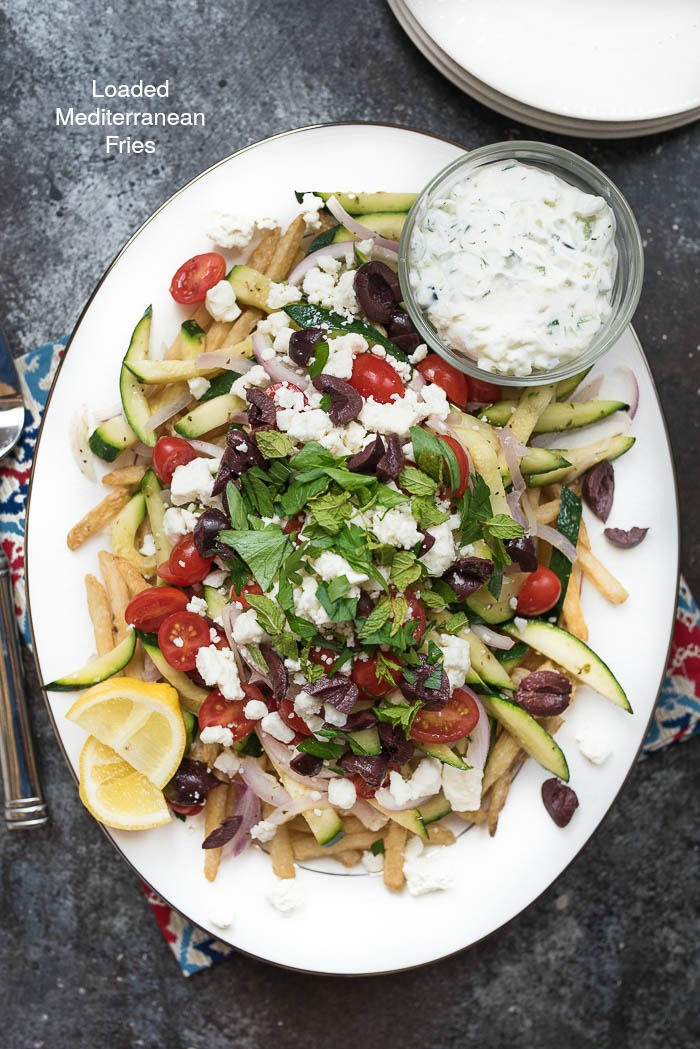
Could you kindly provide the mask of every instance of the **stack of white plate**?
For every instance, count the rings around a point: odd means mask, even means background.
[[[692,0],[485,0],[387,0],[394,14],[412,41],[439,71],[473,98],[512,119],[555,133],[585,137],[622,138],[661,132],[700,118],[700,4]]]

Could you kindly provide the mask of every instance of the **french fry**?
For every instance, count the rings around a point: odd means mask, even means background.
[[[189,750],[188,755],[194,760],[200,761],[211,768],[222,749],[219,743],[202,743],[199,738],[195,738]]]
[[[229,786],[223,784],[212,789],[208,794],[205,809],[205,826],[204,837],[207,837],[222,824],[227,815],[232,814],[235,803],[235,794]],[[222,852],[221,848],[204,849],[204,873],[207,881],[214,881],[220,864]]]
[[[222,349],[229,350],[251,333],[264,314],[261,310],[253,307],[246,307],[234,322],[213,322],[207,332],[206,345],[207,352]],[[266,236],[257,246],[251,254],[246,265],[265,274],[273,261],[280,244],[280,230],[276,229]]]
[[[485,770],[482,787],[482,794],[486,793],[508,770],[522,752],[518,742],[504,729],[494,745]]]
[[[361,861],[362,854],[359,850],[347,850],[337,854],[335,857],[341,864],[347,868],[351,868],[355,866]]]
[[[494,837],[498,824],[499,816],[504,806],[514,777],[519,767],[520,762],[516,762],[496,781],[491,789],[489,797],[488,822],[489,836]]]
[[[300,248],[305,229],[305,223],[302,215],[298,215],[291,223],[280,239],[268,266],[265,271],[267,276],[273,281],[277,282],[285,280],[290,272],[296,255]]]
[[[465,821],[479,825],[484,824],[488,822],[488,813],[485,811],[480,809],[473,811],[457,812],[455,814]]]
[[[89,538],[104,528],[130,500],[131,496],[128,490],[120,488],[109,493],[97,506],[92,509],[75,525],[70,530],[67,537],[67,544],[70,550],[76,550]]]
[[[126,634],[127,626],[124,616],[125,609],[130,599],[128,588],[119,570],[114,556],[105,551],[100,551],[98,557],[107,592],[112,609],[114,634],[116,642],[122,641]]]
[[[261,272],[266,272],[272,260],[280,240],[281,232],[278,227],[269,233],[263,238],[252,252],[247,262],[248,266]]]
[[[370,848],[372,844],[382,836],[382,832],[363,831],[345,835],[336,843],[326,846],[320,846],[312,835],[292,834],[292,845],[295,858],[299,860],[303,860],[329,856],[337,857],[338,854],[349,850],[353,851],[358,850],[362,851]]]
[[[385,886],[391,891],[400,892],[405,883],[403,868],[408,833],[406,829],[392,820],[384,836],[385,849],[383,875]]]
[[[287,826],[283,824],[278,829],[271,842],[270,849],[270,854],[273,870],[277,877],[285,879],[296,878],[296,871],[290,833]]]
[[[430,844],[435,845],[440,845],[445,846],[453,844],[456,840],[454,833],[449,828],[442,826],[438,823],[432,823],[426,828]]]
[[[578,558],[577,562],[583,573],[606,599],[612,603],[617,604],[625,603],[629,595],[627,590],[622,585],[592,552],[581,546],[578,551]]]
[[[114,555],[118,569],[128,588],[131,595],[134,596],[142,591],[150,588],[150,586],[145,580],[132,563],[125,558]]]
[[[146,465],[131,465],[113,470],[104,475],[102,479],[102,484],[113,487],[120,487],[125,486],[129,487],[139,485],[146,471]]]
[[[106,590],[95,576],[88,574],[85,579],[88,609],[93,628],[98,656],[102,656],[113,649],[113,641],[112,612]]]
[[[535,513],[536,518],[539,523],[547,524],[551,524],[556,521],[560,510],[561,503],[561,499],[554,499],[542,504],[536,508]]]
[[[587,641],[589,636],[588,626],[584,617],[580,599],[580,590],[582,574],[581,569],[575,565],[572,570],[566,594],[562,608],[563,620],[565,629],[572,633],[583,641]]]

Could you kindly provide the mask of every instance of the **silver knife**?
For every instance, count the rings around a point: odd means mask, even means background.
[[[42,792],[31,734],[9,564],[0,545],[0,643],[3,649],[0,664],[0,762],[4,792],[4,816],[10,829],[27,829],[47,824],[48,816]],[[25,409],[17,373],[6,339],[0,330],[0,461],[15,447],[24,427]]]

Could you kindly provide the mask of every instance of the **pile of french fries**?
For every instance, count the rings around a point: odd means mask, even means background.
[[[301,815],[280,826],[268,847],[274,873],[282,879],[295,878],[296,864],[330,856],[348,869],[355,866],[367,850],[383,852],[383,880],[388,889],[399,892],[406,883],[403,870],[408,831],[390,818],[377,830],[370,830],[353,815],[344,816],[345,833],[341,840],[328,846],[319,846]],[[85,577],[87,600],[98,655],[108,654],[125,636],[127,628],[124,615],[129,599],[155,583],[154,574],[145,573],[129,559],[102,549],[98,556],[102,581],[90,574]],[[455,814],[468,823],[486,826],[493,836],[512,784],[527,755],[504,727],[500,726],[484,774],[481,807],[476,811]],[[589,633],[581,605],[581,590],[584,577],[609,601],[617,605],[627,600],[627,591],[592,552],[586,527],[582,522],[578,543],[578,559],[573,568],[562,612],[562,625],[585,642]],[[101,502],[72,527],[67,538],[68,547],[74,551],[111,524],[139,486],[147,467],[133,462],[113,469],[102,477],[102,484],[111,489]],[[283,281],[304,255],[304,220],[299,215],[283,234],[278,228],[267,234],[252,252],[247,264],[276,281]],[[247,306],[233,323],[216,322],[202,305],[192,317],[206,333],[206,351],[226,350],[243,355],[251,354],[249,336],[264,315],[260,310]],[[203,838],[216,829],[234,811],[236,792],[224,774],[213,770],[222,783],[209,793],[204,814]],[[561,484],[529,489],[523,494],[539,523],[555,524],[560,507]],[[188,756],[204,762],[211,768],[222,748],[217,744],[203,744],[197,736]],[[441,846],[454,844],[455,832],[439,821],[427,827],[429,844]],[[511,675],[516,685],[527,673],[552,667],[533,651]],[[220,848],[204,850],[204,874],[209,881],[215,880],[223,854]],[[139,643],[125,674],[143,677],[144,653]],[[561,717],[543,719],[543,726],[553,735],[562,723]],[[180,360],[179,335],[166,352],[167,359]],[[547,564],[549,553],[540,539],[539,562]],[[528,404],[530,419],[537,419],[537,405]],[[224,446],[225,434],[208,438]],[[263,766],[273,771],[264,755]],[[172,434],[172,419],[165,430]],[[580,492],[580,481],[571,486]]]

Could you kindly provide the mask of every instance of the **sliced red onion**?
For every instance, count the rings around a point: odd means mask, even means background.
[[[350,251],[352,253],[353,242],[349,241],[345,241],[327,245],[326,247],[319,249],[306,257],[296,266],[287,279],[287,283],[294,285],[298,285],[307,271],[315,266],[322,257],[330,257],[336,259],[341,258]]]
[[[401,805],[397,804],[388,788],[380,788],[375,795],[376,801],[384,808],[388,811],[397,812],[406,811],[410,809],[419,808],[429,800],[433,795],[427,795],[410,801]]]
[[[520,469],[520,458],[527,453],[527,449],[515,436],[508,426],[497,430],[499,440],[503,451],[506,464],[510,474],[514,490],[519,493],[525,490],[526,484]]]
[[[599,375],[584,386],[577,389],[570,398],[570,402],[580,402],[594,399],[599,393],[603,383],[604,375]]]
[[[532,534],[547,542],[552,546],[557,549],[573,564],[577,559],[577,551],[571,542],[555,528],[538,522]]]
[[[150,416],[144,424],[146,428],[156,430],[162,425],[185,408],[193,398],[188,389],[186,390],[172,402],[164,405]]]
[[[419,393],[426,384],[426,380],[421,373],[418,368],[414,368],[411,378],[408,384],[408,388],[412,389],[414,392]]]
[[[151,683],[159,681],[162,677],[160,672],[147,653],[144,654],[143,673],[143,680]]]
[[[251,828],[261,821],[261,810],[260,799],[253,790],[242,784],[234,783],[238,795],[234,814],[241,817],[241,823],[233,838],[226,848],[235,857],[241,854],[251,843],[249,832]]]
[[[234,371],[241,375],[246,373],[253,367],[255,363],[253,359],[220,351],[211,351],[200,354],[196,360],[197,367],[201,369],[220,369]]]
[[[506,500],[512,516],[516,522],[525,528],[529,527],[521,506],[521,492],[513,491],[506,494]]]
[[[638,381],[636,376],[630,367],[626,365],[621,365],[617,369],[629,383],[631,392],[629,397],[624,399],[629,403],[629,415],[632,420],[634,419],[638,409],[640,394]]]
[[[121,403],[113,403],[112,405],[105,408],[96,409],[92,411],[92,415],[96,423],[100,424],[117,419],[124,420],[123,408]]]
[[[244,782],[257,797],[276,808],[280,806],[291,802],[289,795],[274,777],[262,769],[256,759],[246,756],[240,756],[240,774]]]
[[[470,690],[472,698],[479,709],[479,719],[471,734],[471,738],[465,756],[466,763],[477,769],[483,769],[489,752],[491,732],[490,721],[481,701],[475,693]]]
[[[333,195],[326,203],[326,208],[344,227],[362,239],[371,239],[380,247],[394,254],[398,254],[399,242],[382,237],[377,233],[365,226],[349,215]]]
[[[360,820],[366,828],[372,831],[379,831],[387,822],[387,817],[375,809],[366,801],[362,799],[358,799],[350,811],[354,815]]]
[[[516,644],[514,640],[501,634],[482,624],[473,623],[471,626],[473,633],[485,644],[492,648],[508,651]]]
[[[328,789],[328,780],[319,776],[315,777],[301,776],[290,768],[290,761],[295,755],[295,751],[258,728],[258,733],[261,743],[275,765],[279,766],[286,775],[310,788],[326,794]]]
[[[229,644],[239,665],[239,673],[241,668],[240,653],[238,652],[237,645],[233,637],[233,627],[236,621],[243,611],[242,606],[235,602],[223,610],[222,617],[223,627]]]
[[[194,450],[199,452],[203,455],[207,455],[218,460],[222,458],[224,449],[214,443],[203,441],[196,439],[190,439],[188,442]]]
[[[298,814],[311,809],[328,807],[329,803],[327,797],[320,799],[313,799],[310,795],[306,795],[291,801],[290,803],[281,805],[277,808],[265,818],[266,822],[272,823],[277,826],[284,824]]]
[[[253,348],[256,360],[265,370],[273,382],[288,383],[295,385],[300,389],[308,387],[310,381],[308,377],[286,365],[276,355],[267,360],[264,353],[273,347],[269,337],[258,332],[252,335]]]
[[[90,449],[89,442],[90,425],[86,413],[82,412],[74,417],[71,427],[70,440],[71,452],[80,472],[90,481],[96,481],[95,459],[94,455]]]

